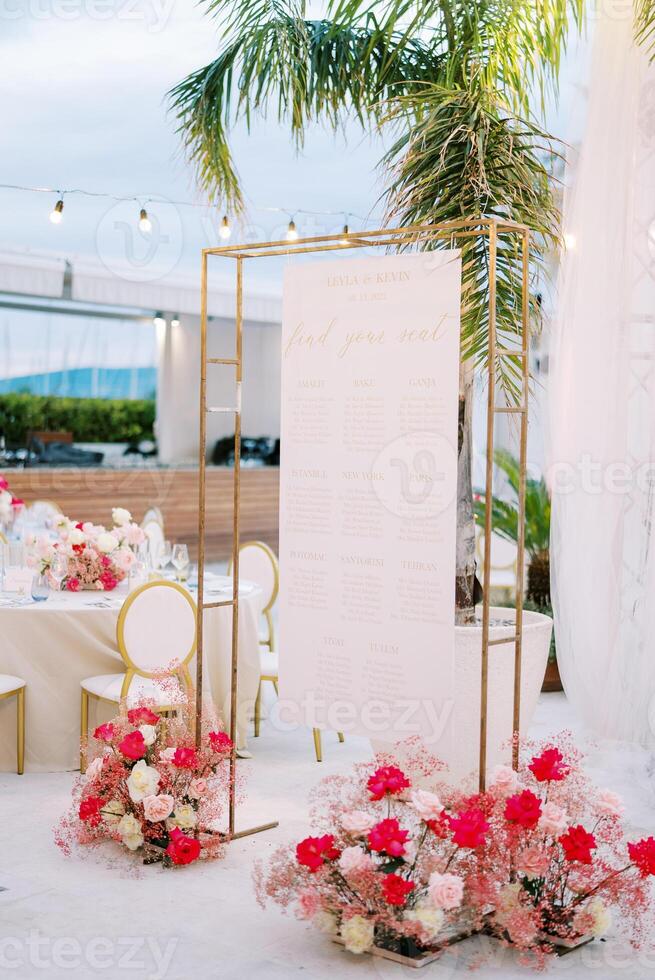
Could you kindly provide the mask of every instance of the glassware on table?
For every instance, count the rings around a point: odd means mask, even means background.
[[[51,588],[56,591],[60,591],[61,589],[62,583],[66,576],[67,572],[67,562],[64,556],[58,554],[54,559],[50,566],[49,573]]]
[[[176,570],[176,577],[179,582],[186,581],[188,577],[189,567],[189,556],[187,544],[176,544],[173,549],[172,556],[172,563]]]
[[[165,540],[160,543],[155,556],[155,563],[157,568],[163,573],[171,559],[172,553],[172,548],[170,540]]]
[[[43,573],[39,573],[34,575],[32,582],[31,593],[32,599],[38,603],[46,600],[49,598],[50,586],[47,576]]]

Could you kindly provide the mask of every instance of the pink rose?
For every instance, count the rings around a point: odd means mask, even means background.
[[[517,870],[525,875],[530,879],[544,877],[548,870],[549,864],[549,859],[547,855],[537,847],[529,847],[519,855],[517,863]]]
[[[441,874],[436,872],[430,875],[428,887],[428,896],[435,907],[446,910],[452,909],[461,906],[464,892],[464,881],[456,875],[450,874]]]
[[[411,793],[410,804],[422,820],[426,821],[439,819],[444,808],[438,796],[430,792],[423,790],[416,790]]]
[[[511,767],[500,765],[496,766],[492,774],[491,785],[491,789],[503,796],[507,796],[516,792],[519,787],[519,780],[518,775]]]
[[[150,822],[157,823],[162,821],[169,817],[173,810],[175,805],[175,801],[173,796],[165,794],[148,796],[143,799],[144,816]]]
[[[603,815],[620,816],[624,813],[624,807],[622,798],[610,790],[602,790],[598,795],[597,802],[598,808]]]
[[[365,852],[361,847],[355,846],[344,848],[338,862],[341,871],[346,874],[372,869],[373,863],[370,855]]]
[[[131,546],[137,546],[145,542],[145,533],[139,525],[135,524],[129,524],[125,530],[125,534],[124,539],[127,544]]]
[[[136,561],[136,557],[132,551],[128,548],[119,548],[112,557],[115,564],[121,571],[127,572]]]
[[[376,818],[360,810],[352,810],[354,811],[344,812],[341,817],[341,825],[346,832],[355,836],[362,836],[370,830],[376,822]]]
[[[199,799],[207,793],[208,789],[207,779],[199,778],[191,780],[188,789],[188,796],[195,800]]]
[[[94,780],[100,773],[103,766],[103,756],[97,756],[88,766],[86,772],[87,780]]]
[[[549,802],[544,804],[538,826],[540,830],[548,835],[556,836],[562,833],[569,826],[569,820],[567,812],[554,803]]]

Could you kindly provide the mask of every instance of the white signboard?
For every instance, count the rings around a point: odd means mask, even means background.
[[[458,251],[442,251],[417,255],[344,258],[286,268],[283,317],[280,542],[280,709],[288,721],[362,735],[388,743],[419,735],[435,751],[447,748],[454,687],[454,602],[461,260]]]

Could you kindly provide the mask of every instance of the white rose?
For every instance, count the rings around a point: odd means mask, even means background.
[[[337,918],[331,913],[324,910],[319,910],[312,918],[311,922],[319,931],[327,935],[335,935],[337,932]]]
[[[346,812],[341,815],[341,824],[345,831],[356,836],[361,836],[369,831],[376,822],[376,818],[365,812],[360,810],[355,810]]]
[[[70,532],[68,539],[71,545],[78,546],[84,544],[86,540],[86,536],[83,531],[77,528],[73,528]]]
[[[175,826],[182,830],[195,828],[197,821],[197,814],[193,807],[189,804],[183,804],[175,808],[173,815],[167,823],[170,827]]]
[[[109,554],[116,549],[119,545],[118,539],[112,534],[108,532],[103,532],[98,537],[95,543],[98,550],[105,554]]]
[[[345,945],[346,949],[355,954],[361,954],[369,950],[373,943],[374,935],[374,923],[363,916],[359,915],[354,915],[342,923],[340,933]]]
[[[425,821],[439,819],[443,809],[443,805],[436,794],[423,790],[416,790],[411,793],[410,804],[416,811],[420,818]]]
[[[123,843],[129,850],[137,850],[143,843],[144,839],[139,821],[131,814],[127,814],[118,822],[117,829]]]
[[[125,813],[125,808],[122,802],[119,800],[114,799],[103,805],[102,809],[104,821],[108,824],[113,824],[118,822]]]
[[[441,931],[444,920],[444,913],[439,909],[426,904],[421,904],[414,909],[404,913],[404,920],[418,923],[422,928],[428,939],[435,940]]]
[[[139,727],[139,730],[143,737],[145,745],[149,746],[153,745],[156,740],[157,734],[157,730],[156,726],[146,724]]]
[[[153,767],[149,767],[143,759],[137,762],[127,780],[127,785],[130,797],[135,803],[139,803],[147,796],[154,795],[158,787],[160,779],[160,773]]]
[[[612,917],[609,909],[605,906],[601,900],[596,898],[591,901],[587,910],[593,917],[592,935],[599,937],[608,931],[612,923]]]
[[[128,523],[132,520],[132,515],[127,509],[118,507],[112,509],[112,520],[116,526],[120,527]]]
[[[358,846],[352,846],[344,848],[338,862],[341,871],[346,875],[351,873],[370,869],[373,864],[371,856]]]

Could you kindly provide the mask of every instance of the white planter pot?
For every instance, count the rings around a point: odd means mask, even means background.
[[[455,702],[452,709],[451,726],[452,737],[441,741],[432,751],[449,767],[443,781],[460,785],[468,776],[472,790],[477,787],[479,761],[482,625],[455,627]],[[514,662],[514,643],[489,646],[487,753],[487,775],[499,764],[511,765],[511,744],[513,721]],[[525,736],[532,720],[542,686],[548,658],[553,622],[551,618],[536,612],[524,611],[523,620],[521,703],[521,734]],[[491,606],[489,640],[513,636],[515,632],[515,609]],[[406,755],[401,744],[392,750],[401,764]],[[390,746],[374,741],[374,750],[389,751]],[[480,606],[477,611],[480,622],[482,613]]]

